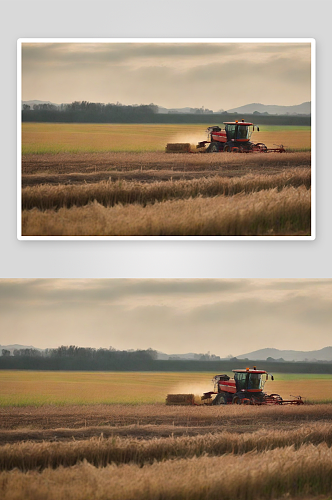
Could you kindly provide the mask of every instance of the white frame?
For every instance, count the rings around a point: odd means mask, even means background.
[[[314,38],[188,38],[77,38],[22,38],[17,40],[17,240],[93,240],[97,241],[106,240],[256,240],[264,240],[268,241],[275,240],[315,240],[316,236],[316,42]],[[21,192],[22,170],[21,106],[22,96],[22,43],[201,43],[306,43],[311,44],[311,236],[305,236],[22,236]]]

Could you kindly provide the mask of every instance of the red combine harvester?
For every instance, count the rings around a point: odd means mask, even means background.
[[[277,152],[281,153],[285,152],[283,145],[278,146],[275,148],[268,148],[264,143],[254,143],[250,141],[252,133],[255,129],[255,125],[253,123],[242,120],[241,122],[237,121],[233,122],[224,122],[225,128],[223,131],[219,126],[212,126],[207,128],[208,140],[199,142],[196,147],[197,149],[201,149],[201,152],[212,153],[220,152],[247,153],[258,152],[262,153],[273,152]],[[191,147],[190,143],[168,143],[166,147],[166,152],[173,153],[175,152],[180,153],[191,152]],[[256,130],[259,131],[259,127],[256,126]]]
[[[265,383],[269,377],[274,380],[273,376],[268,374],[265,370],[258,370],[254,366],[252,370],[248,368],[244,369],[233,370],[235,378],[231,379],[227,374],[217,375],[213,378],[214,390],[205,393],[201,398],[202,404],[211,405],[234,404],[259,405],[275,404],[279,405],[292,404],[300,405],[304,403],[303,399],[299,396],[291,400],[284,400],[279,394],[267,394],[263,391]],[[195,399],[193,394],[169,394],[166,400],[166,404],[173,405],[181,405],[196,404]]]

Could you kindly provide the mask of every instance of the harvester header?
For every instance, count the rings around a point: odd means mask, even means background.
[[[254,368],[239,369],[231,370],[234,374],[233,379],[226,374],[215,375],[212,380],[214,387],[214,391],[205,392],[201,398],[201,404],[210,405],[242,404],[251,405],[262,405],[273,404],[277,405],[294,404],[299,405],[304,403],[303,399],[299,395],[296,399],[285,400],[278,394],[268,394],[264,392],[264,385],[269,378],[273,381],[275,377],[264,370]],[[178,405],[199,404],[195,402],[193,394],[169,394],[166,400],[166,404]]]
[[[208,127],[206,131],[208,135],[207,140],[201,141],[195,147],[201,151],[199,152],[214,153],[218,152],[249,153],[258,152],[262,153],[273,152],[285,152],[283,145],[281,145],[275,148],[268,148],[264,143],[255,143],[251,142],[251,136],[255,129],[255,125],[250,122],[246,122],[242,119],[241,121],[228,122],[224,122],[225,126],[223,130],[217,125]],[[190,143],[168,143],[166,147],[166,152],[171,153],[179,153],[192,152]],[[259,127],[256,126],[256,130],[259,131]]]

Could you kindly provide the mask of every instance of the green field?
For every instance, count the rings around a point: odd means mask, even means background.
[[[213,389],[212,377],[216,374],[203,372],[197,373],[183,372],[179,373],[157,372],[52,372],[1,370],[0,375],[0,406],[41,406],[45,405],[126,404],[136,405],[143,404],[164,403],[167,393],[193,393],[198,396]],[[279,393],[285,400],[291,395],[295,396],[300,395],[311,401],[319,402],[332,400],[332,375],[303,374],[275,374],[275,381],[267,381],[265,388],[266,392]]]
[[[186,125],[166,124],[78,124],[39,123],[22,123],[22,154],[54,154],[66,152],[71,153],[122,152],[149,152],[164,151],[167,142],[188,142],[194,144],[206,139],[206,124],[190,124]],[[264,142],[269,148],[276,144],[283,144],[289,151],[311,151],[311,128],[307,126],[260,126],[260,132],[253,132],[252,142]]]

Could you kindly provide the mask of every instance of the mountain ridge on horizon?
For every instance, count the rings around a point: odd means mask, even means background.
[[[282,358],[285,361],[332,361],[332,346],[328,346],[318,350],[307,351],[287,350],[282,350],[274,348],[265,348],[254,351],[244,354],[236,356],[237,359],[245,359],[257,361],[260,360],[267,360],[267,358],[280,359]]]
[[[228,113],[234,113],[234,112],[247,114],[256,113],[267,113],[273,115],[277,114],[278,115],[298,114],[311,115],[311,101],[307,101],[302,103],[298,105],[285,106],[275,105],[267,105],[259,103],[253,103],[234,108],[227,110]]]

